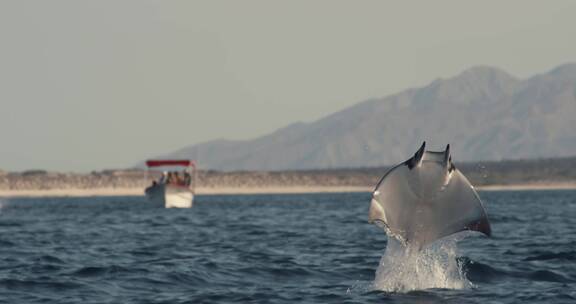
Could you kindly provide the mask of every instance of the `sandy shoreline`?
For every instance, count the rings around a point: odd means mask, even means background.
[[[499,185],[490,185],[475,187],[477,190],[488,191],[508,191],[531,190],[576,190],[576,181],[572,182],[559,182],[555,183],[521,184]]]
[[[232,187],[210,188],[199,188],[196,194],[203,195],[232,194],[279,194],[302,193],[328,193],[351,192],[369,192],[373,187],[340,186],[311,186],[309,187],[301,186],[299,187]],[[97,196],[144,196],[143,189],[139,188],[95,188],[91,189],[58,189],[36,190],[0,190],[0,197],[74,197]],[[475,187],[477,190],[488,191],[543,190],[555,190],[576,189],[576,181],[574,182],[552,183],[526,184],[504,185],[492,185]]]
[[[0,190],[0,197],[74,197],[97,196],[144,196],[144,189],[140,188],[95,188],[93,189],[59,189],[37,190]],[[372,189],[364,187],[350,187],[337,187],[270,187],[252,188],[244,187],[240,188],[232,187],[210,188],[200,188],[196,191],[198,195],[238,194],[278,194],[301,193],[326,193],[349,192],[368,192]]]

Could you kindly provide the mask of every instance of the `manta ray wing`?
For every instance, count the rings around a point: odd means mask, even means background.
[[[424,144],[413,158],[393,168],[386,173],[374,190],[369,215],[369,221],[383,224],[389,234],[403,242],[412,244],[421,247],[443,237],[465,230],[478,231],[487,235],[491,234],[489,222],[481,202],[475,190],[462,173],[453,166],[449,154],[449,148],[443,152],[432,152],[418,153],[424,150]]]
[[[418,194],[414,192],[410,186],[409,169],[406,165],[402,164],[393,168],[384,176],[379,184],[374,191],[369,214],[370,222],[376,222],[384,225],[388,233],[402,241],[412,238],[414,225],[414,211],[418,209],[419,201]]]
[[[450,181],[432,202],[437,207],[433,208],[435,221],[443,223],[443,229],[437,232],[437,237],[442,237],[465,230],[477,231],[491,237],[491,230],[485,210],[477,193],[464,175],[459,170],[454,169]]]

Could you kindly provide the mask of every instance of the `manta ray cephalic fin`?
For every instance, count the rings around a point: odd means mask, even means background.
[[[424,141],[418,151],[414,154],[415,155],[404,163],[410,168],[408,169],[412,169],[420,164],[424,155],[425,151],[426,142]]]

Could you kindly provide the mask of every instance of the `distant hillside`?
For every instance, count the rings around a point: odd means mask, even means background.
[[[501,70],[490,67],[473,67],[452,78],[435,80],[426,87],[411,89],[384,98],[365,101],[311,123],[296,123],[262,137],[245,141],[219,140],[190,146],[164,156],[197,159],[203,168],[223,170],[271,170],[360,167],[370,167],[388,165],[402,161],[415,152],[423,140],[427,140],[429,147],[440,149],[450,142],[455,161],[469,161],[563,157],[576,155],[576,64],[565,64],[545,73],[526,79],[518,79]]]

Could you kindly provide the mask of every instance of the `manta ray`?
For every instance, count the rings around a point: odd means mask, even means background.
[[[369,212],[369,222],[379,225],[384,227],[388,235],[394,237],[404,244],[420,248],[430,244],[439,239],[463,231],[477,231],[486,235],[491,236],[491,228],[480,198],[468,180],[454,165],[451,158],[449,144],[443,152],[425,151],[425,141],[413,157],[389,170],[381,179],[373,192]]]

